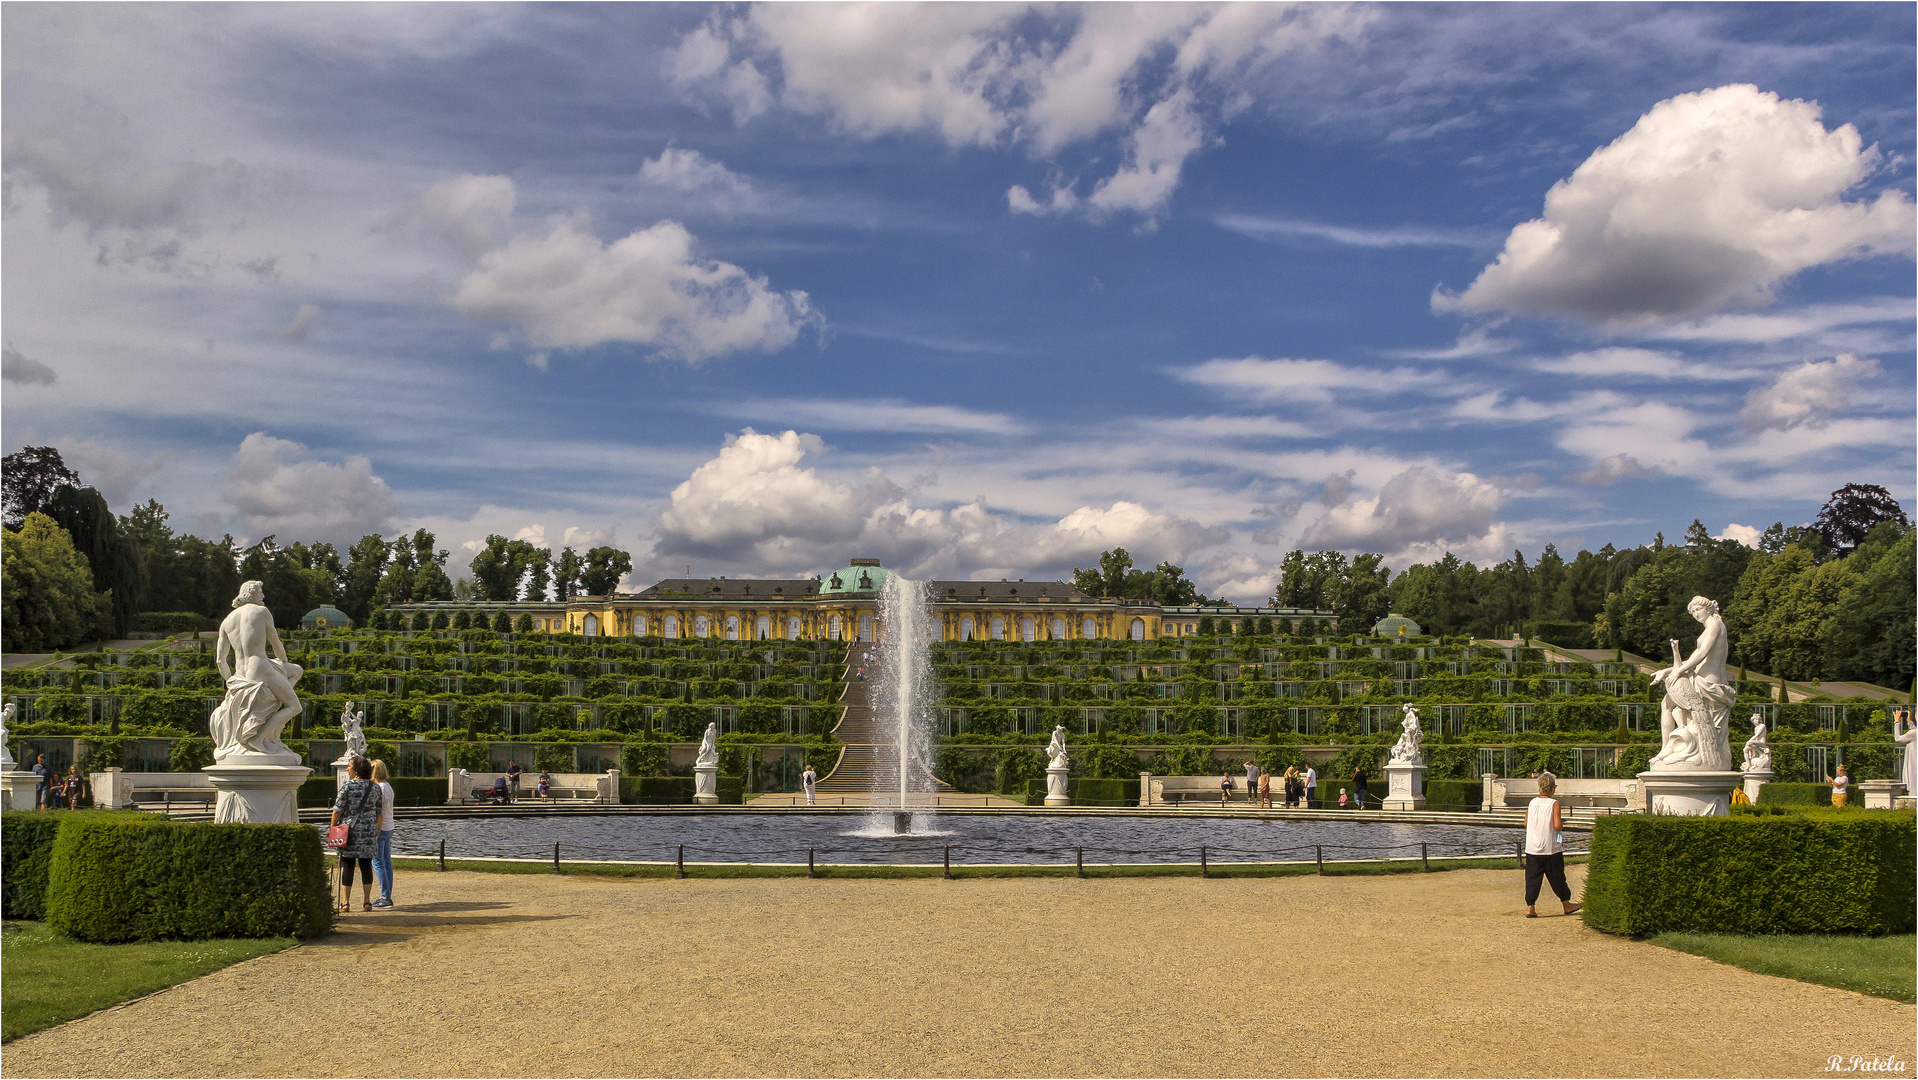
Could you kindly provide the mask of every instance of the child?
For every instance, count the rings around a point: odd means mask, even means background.
[[[1338,802],[1339,808],[1343,810],[1348,808],[1348,796],[1347,789],[1341,787]]]

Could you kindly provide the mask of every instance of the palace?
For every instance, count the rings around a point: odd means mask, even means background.
[[[876,559],[856,558],[846,567],[824,577],[805,579],[682,578],[662,580],[636,593],[573,597],[565,601],[431,602],[394,604],[388,610],[409,615],[467,612],[493,619],[503,610],[516,620],[524,614],[538,630],[596,636],[657,636],[670,639],[718,637],[727,640],[874,640],[883,635],[878,604],[890,572]],[[995,581],[947,580],[927,582],[935,640],[1145,640],[1196,633],[1202,617],[1237,628],[1240,620],[1264,617],[1292,622],[1304,617],[1331,618],[1331,612],[1291,608],[1164,606],[1152,602],[1093,597],[1062,581]]]

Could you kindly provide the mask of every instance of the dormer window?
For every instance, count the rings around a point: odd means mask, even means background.
[[[860,575],[859,582],[861,590],[869,590],[873,587],[868,573],[862,571]]]

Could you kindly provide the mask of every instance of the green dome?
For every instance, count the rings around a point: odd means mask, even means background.
[[[349,616],[333,606],[321,606],[308,612],[301,620],[303,628],[310,630],[351,628],[353,624]]]
[[[1409,618],[1393,613],[1378,622],[1372,631],[1375,636],[1383,638],[1417,638],[1423,633],[1419,624]]]
[[[889,572],[878,565],[878,559],[857,559],[847,567],[821,577],[819,595],[860,594],[877,592],[884,589]]]

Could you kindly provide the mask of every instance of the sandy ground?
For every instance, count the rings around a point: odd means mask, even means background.
[[[1524,919],[1517,871],[1456,871],[1423,876],[1244,879],[811,880],[650,880],[403,872],[395,911],[354,915],[329,939],[251,962],[8,1045],[6,1076],[1003,1076],[1787,1076],[1823,1073],[1828,1054],[1913,1056],[1913,1009],[1885,1000],[1756,974],[1586,929],[1576,917]]]

